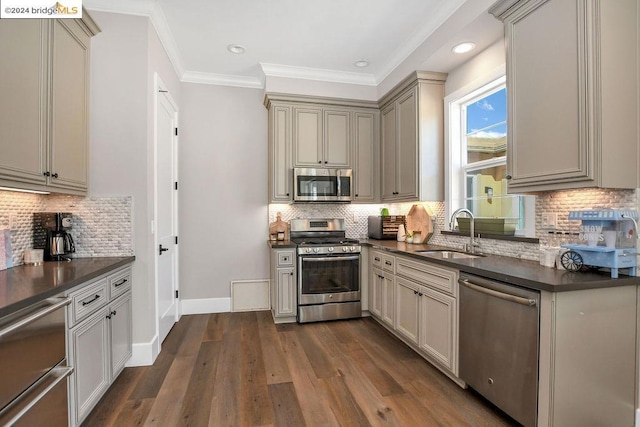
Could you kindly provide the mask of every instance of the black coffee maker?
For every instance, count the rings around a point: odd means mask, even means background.
[[[33,247],[36,249],[44,249],[43,257],[45,261],[61,261],[65,260],[70,261],[70,254],[75,252],[75,245],[72,237],[69,231],[72,227],[71,222],[72,214],[68,213],[62,213],[36,212],[33,217]]]

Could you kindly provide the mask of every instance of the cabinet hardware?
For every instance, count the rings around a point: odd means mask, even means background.
[[[55,173],[51,174],[51,177],[54,178],[58,178],[59,174],[58,176],[58,173]]]
[[[290,275],[293,276],[293,272],[290,272]]]
[[[358,194],[355,194],[356,199],[358,196]]]
[[[413,291],[415,296],[416,295],[418,294],[418,291],[415,290]]]
[[[106,314],[106,319],[111,319],[111,315],[109,313],[107,316]]]
[[[287,192],[286,195],[288,198],[290,195],[290,193]]]
[[[392,264],[390,261],[385,261],[385,264],[389,266],[393,265]]]
[[[100,295],[98,294],[96,294],[93,298],[87,301],[84,301],[81,303],[83,307],[84,306],[88,305],[94,302],[100,298]]]
[[[374,260],[376,261],[380,261],[380,258],[379,257],[375,257]]]
[[[504,177],[508,180],[511,180],[512,178],[512,176],[511,175],[507,175]]]
[[[324,164],[327,164],[328,162],[329,161],[324,161]]]
[[[321,164],[323,162],[319,160],[318,163],[319,164]]]
[[[420,296],[420,297],[424,295],[424,294],[420,292],[419,291],[418,296]]]
[[[117,313],[116,309],[115,311],[114,309],[111,313],[112,316],[115,316]]]
[[[48,171],[44,171],[46,172],[43,172],[43,175],[48,177],[52,174]]]
[[[117,283],[114,284],[114,287],[118,287],[122,285],[128,281],[125,277],[124,279],[123,279]]]

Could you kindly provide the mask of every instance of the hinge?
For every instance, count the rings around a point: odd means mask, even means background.
[[[178,236],[175,236],[175,243],[177,246],[178,242]]]
[[[178,182],[176,182],[178,181],[174,182],[174,189],[177,190],[178,190]]]
[[[176,299],[179,298],[179,291],[177,290],[175,290],[175,297]]]
[[[175,131],[175,136],[178,136],[178,129],[176,126]]]

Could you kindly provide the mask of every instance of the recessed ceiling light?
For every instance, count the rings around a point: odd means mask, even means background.
[[[243,46],[235,44],[232,44],[227,46],[227,50],[232,53],[235,54],[242,54],[245,52],[245,48]]]
[[[369,64],[368,60],[364,59],[363,59],[356,61],[354,64],[356,67],[361,68],[367,67]]]
[[[468,52],[474,49],[476,45],[472,42],[465,42],[457,45],[452,48],[452,52],[457,53],[459,54]]]

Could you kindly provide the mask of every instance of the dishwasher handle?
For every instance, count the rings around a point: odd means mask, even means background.
[[[462,285],[479,292],[492,296],[505,300],[527,306],[531,307],[535,307],[537,303],[535,299],[521,297],[487,288],[483,286],[473,283],[466,279],[459,279],[458,282]]]

